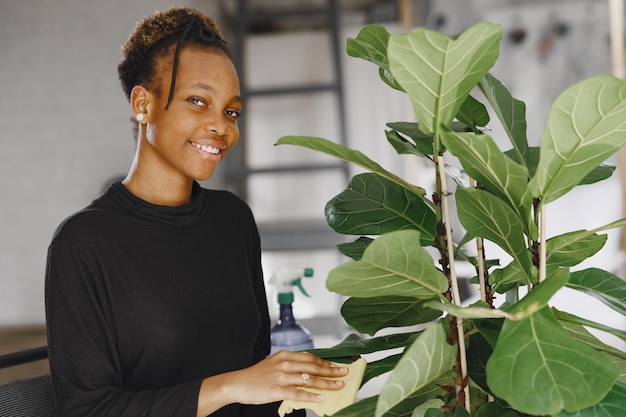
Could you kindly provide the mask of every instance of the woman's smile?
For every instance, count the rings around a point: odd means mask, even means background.
[[[225,148],[225,144],[220,147],[213,146],[199,143],[190,141],[189,143],[192,147],[194,151],[204,159],[214,160],[218,163],[221,159],[221,151]]]

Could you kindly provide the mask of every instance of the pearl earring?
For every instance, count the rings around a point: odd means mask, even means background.
[[[138,114],[136,115],[136,119],[138,122],[142,122],[144,118],[144,115],[142,114]]]

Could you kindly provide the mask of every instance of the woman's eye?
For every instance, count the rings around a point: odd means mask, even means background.
[[[239,111],[235,110],[226,110],[225,113],[229,116],[235,118],[239,117],[240,113]]]
[[[188,99],[189,102],[197,106],[205,106],[205,104],[201,99],[195,98],[194,99],[193,97]]]

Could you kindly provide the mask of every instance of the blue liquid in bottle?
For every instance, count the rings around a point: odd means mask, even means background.
[[[308,350],[313,349],[313,341],[309,331],[299,325],[295,320],[292,309],[292,304],[280,304],[280,317],[277,323],[271,330],[271,354],[275,353],[281,350],[295,351]]]

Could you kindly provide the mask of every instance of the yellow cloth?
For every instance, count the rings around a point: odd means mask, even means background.
[[[306,387],[299,388],[309,392],[318,393],[323,395],[323,399],[319,402],[310,402],[291,400],[284,400],[281,404],[278,410],[280,417],[284,417],[286,413],[290,413],[294,410],[307,408],[315,412],[320,416],[330,416],[354,402],[364,374],[366,366],[366,362],[363,357],[349,364],[336,364],[339,366],[348,368],[349,372],[346,376],[332,379],[342,379],[345,384],[343,388],[339,390],[323,390]]]

